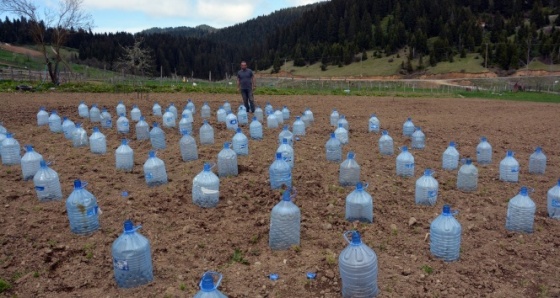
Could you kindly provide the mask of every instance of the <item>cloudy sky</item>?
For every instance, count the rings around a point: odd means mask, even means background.
[[[236,24],[260,16],[269,14],[279,9],[309,4],[325,0],[82,0],[85,10],[91,14],[95,25],[93,32],[109,32],[124,31],[133,33],[153,27],[170,27],[187,26],[192,27],[203,24],[209,25],[216,28],[221,28]],[[59,0],[33,0],[40,6],[50,6],[55,7]]]

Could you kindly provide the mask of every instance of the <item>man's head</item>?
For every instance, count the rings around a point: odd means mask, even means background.
[[[241,64],[241,69],[244,70],[247,68],[247,63],[244,61],[242,61]]]

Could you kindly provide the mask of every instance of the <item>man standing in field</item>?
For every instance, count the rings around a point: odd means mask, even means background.
[[[256,87],[254,74],[251,69],[248,69],[245,61],[241,61],[241,70],[237,74],[237,88],[241,93],[245,107],[247,112],[254,113],[255,109],[254,99],[253,95],[253,91]]]

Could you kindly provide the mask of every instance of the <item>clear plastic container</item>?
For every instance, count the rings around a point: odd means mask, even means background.
[[[362,182],[358,182],[354,191],[353,191],[346,197],[345,204],[345,219],[352,222],[354,221],[358,221],[366,223],[372,223],[374,219],[373,206],[373,199],[371,195],[366,191],[368,184],[364,186]]]
[[[410,137],[411,137],[415,130],[415,126],[410,117],[404,122],[403,127],[403,136]]]
[[[242,131],[241,128],[237,128],[236,132],[232,140],[232,145],[233,149],[237,155],[244,156],[248,155],[249,153],[249,143],[248,139]]]
[[[529,162],[529,173],[534,174],[545,174],[547,159],[546,155],[542,152],[542,148],[541,147],[537,147],[534,153],[530,155]]]
[[[397,176],[406,177],[414,177],[415,161],[413,155],[408,151],[408,147],[404,145],[401,149],[401,153],[397,156],[396,161],[396,170]]]
[[[151,254],[151,248],[149,240],[136,231],[142,227],[140,226],[134,227],[131,220],[124,221],[124,232],[113,242],[111,251],[113,260],[114,278],[119,288],[131,288],[143,285],[153,281],[153,270]]]
[[[93,127],[93,132],[91,136],[89,137],[90,151],[95,154],[105,154],[107,150],[107,146],[106,137],[103,133],[101,133],[98,127]]]
[[[384,130],[378,142],[380,154],[385,155],[393,155],[394,153],[394,143],[392,137],[389,135],[387,130]]]
[[[455,142],[451,141],[449,145],[445,151],[444,151],[442,159],[442,168],[445,170],[454,170],[458,168],[460,154],[456,148],[456,146]]]
[[[505,158],[500,162],[499,173],[499,177],[501,181],[510,182],[518,182],[519,178],[519,165],[518,161],[514,158],[514,154],[512,150],[508,150]]]
[[[299,246],[300,242],[300,236],[301,214],[300,210],[292,201],[291,193],[290,189],[286,189],[283,193],[281,201],[272,208],[270,220],[269,239],[269,247],[273,250],[284,250],[289,249],[293,246]]]
[[[70,226],[71,232],[81,235],[88,235],[98,230],[100,225],[99,222],[99,210],[97,200],[95,196],[85,189],[86,183],[79,180],[74,180],[74,189],[66,201],[66,208]]]
[[[199,285],[201,290],[195,294],[194,298],[227,298],[227,296],[222,293],[217,289],[221,282],[222,278],[222,274],[216,272],[208,271],[204,273]],[[216,276],[218,280],[214,283],[214,276]]]
[[[230,142],[224,142],[223,149],[219,152],[217,160],[218,172],[219,177],[238,176],[238,166],[237,155],[238,155],[235,151],[230,148]]]
[[[122,139],[121,144],[116,150],[115,154],[116,162],[116,169],[118,170],[122,170],[128,172],[132,171],[134,164],[134,160],[133,149],[128,145],[128,141],[126,139]]]
[[[437,200],[439,186],[438,182],[433,176],[433,171],[429,169],[424,170],[424,175],[417,180],[415,186],[415,203],[419,205],[423,205],[434,206]]]
[[[338,127],[334,132],[336,137],[340,142],[342,145],[348,144],[349,140],[348,131],[344,128],[342,123],[340,123],[339,122]]]
[[[269,168],[269,176],[270,184],[272,189],[280,189],[283,185],[289,188],[292,186],[292,179],[291,168],[289,164],[283,158],[282,153],[276,151],[276,158]]]
[[[198,153],[196,141],[187,131],[183,131],[183,135],[179,142],[181,155],[183,161],[190,161],[197,160],[198,158]]]
[[[477,146],[476,148],[477,162],[479,165],[484,165],[491,164],[492,162],[492,147],[489,142],[488,142],[486,137],[481,137],[480,142]]]
[[[39,169],[36,173],[33,178],[34,186],[38,199],[42,202],[54,200],[59,200],[63,198],[59,176],[57,172],[50,168],[44,160],[41,160]]]
[[[376,115],[377,114],[372,114],[368,122],[368,132],[370,132],[379,133],[380,129],[380,122]]]
[[[342,298],[353,298],[357,297],[370,298],[375,297],[379,294],[378,281],[378,261],[376,253],[368,246],[362,242],[361,237],[358,231],[348,231],[343,234],[344,238],[349,244],[340,254],[338,260],[339,272],[342,282]],[[349,235],[352,239],[347,239]]]
[[[21,159],[21,163],[22,175],[24,181],[33,179],[35,175],[40,168],[40,164],[43,159],[42,155],[36,152],[31,145],[25,145],[26,152]]]
[[[339,162],[342,161],[342,145],[338,139],[337,137],[336,139],[335,133],[331,133],[329,140],[327,141],[325,146],[326,150],[326,159],[329,161]]]
[[[216,207],[219,201],[219,197],[220,193],[219,189],[220,181],[218,177],[211,170],[212,166],[206,162],[202,171],[194,177],[193,181],[192,192],[192,199],[194,204],[200,207],[205,208],[211,208]]]
[[[209,145],[214,144],[214,130],[207,120],[204,120],[203,124],[201,127],[199,132],[200,142],[203,145]]]
[[[457,186],[458,190],[465,192],[471,192],[477,190],[478,176],[478,170],[472,163],[471,159],[466,159],[465,164],[461,166],[458,172],[457,179]]]
[[[443,208],[442,214],[437,217],[430,223],[430,252],[436,257],[448,262],[459,260],[462,228],[460,223],[455,218],[453,214],[457,212],[452,213],[449,205],[444,205]]]
[[[263,138],[263,130],[262,123],[259,121],[258,120],[256,116],[254,116],[251,122],[250,127],[250,135],[251,139],[256,140],[262,140]]]
[[[166,148],[165,132],[158,126],[157,122],[154,122],[149,134],[152,147],[153,150],[161,150]]]
[[[356,161],[354,152],[350,151],[347,155],[347,159],[340,164],[339,173],[339,184],[342,186],[353,186],[360,182],[360,166]]]
[[[532,233],[533,229],[536,206],[532,199],[529,196],[527,187],[521,187],[521,191],[508,202],[508,207],[506,217],[506,224],[505,226],[507,230],[517,232]]]
[[[149,156],[143,166],[145,180],[148,186],[151,187],[162,185],[167,183],[168,181],[165,165],[163,161],[157,157],[155,151],[150,151]]]

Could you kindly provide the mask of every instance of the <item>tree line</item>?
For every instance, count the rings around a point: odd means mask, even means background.
[[[163,29],[133,34],[124,32],[112,33],[95,33],[83,30],[72,30],[66,46],[78,49],[79,53],[74,59],[78,62],[111,70],[116,70],[118,60],[124,53],[124,48],[132,46],[140,37],[143,41],[143,45],[151,50],[153,61],[152,74],[174,75],[203,78],[208,78],[210,71],[213,79],[221,79],[236,72],[240,61],[246,59],[250,68],[260,70],[272,68],[272,72],[278,72],[285,61],[290,60],[297,66],[319,63],[324,70],[330,65],[344,65],[370,58],[366,52],[373,51],[373,59],[394,55],[404,48],[408,48],[406,71],[412,72],[442,61],[452,61],[456,55],[464,56],[468,53],[478,53],[482,65],[504,70],[517,69],[536,58],[548,63],[560,63],[560,22],[558,0],[332,0],[296,9],[286,9],[239,24],[215,31],[209,30],[203,34],[185,36],[172,29],[172,34]],[[27,31],[29,22],[23,18],[11,20],[7,18],[0,22],[0,34],[2,41],[17,44],[28,44],[33,42]],[[412,68],[411,60],[417,60],[416,69]]]

